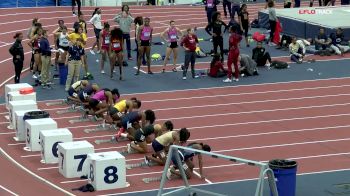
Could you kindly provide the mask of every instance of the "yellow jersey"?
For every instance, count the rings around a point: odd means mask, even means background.
[[[72,33],[68,35],[68,37],[71,42],[75,42],[78,38],[82,38],[84,41],[85,42],[87,41],[87,37],[85,33],[77,34],[79,33]],[[81,47],[83,48],[86,46],[82,43],[81,42]]]
[[[127,107],[126,100],[122,100],[120,101],[114,105],[114,109],[115,108],[120,112],[122,113],[126,111],[127,109]]]
[[[170,131],[156,138],[156,142],[157,140],[161,145],[165,146],[169,146],[170,144],[174,142],[173,133],[174,132],[176,131]]]

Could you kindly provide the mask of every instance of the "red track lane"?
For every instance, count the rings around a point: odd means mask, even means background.
[[[21,170],[20,170],[10,162],[4,157],[0,155],[0,162],[2,174],[2,176],[0,179],[0,185],[3,186],[16,194],[21,195],[39,195],[43,193],[44,192],[48,195],[56,195],[57,191],[41,183],[36,180],[33,180],[33,177],[27,173]],[[24,188],[13,182],[18,182],[19,180],[19,176],[22,184],[26,184],[37,187],[37,189],[28,189]],[[1,195],[5,196],[10,194],[9,193],[0,188],[0,195]],[[10,174],[5,177],[4,172]]]
[[[213,122],[217,125],[232,123],[243,123],[238,126],[229,126],[213,128],[192,129],[192,139],[205,139],[216,150],[226,150],[225,154],[257,160],[268,160],[273,158],[302,157],[339,153],[349,148],[350,135],[346,127],[340,128],[280,133],[261,135],[267,132],[300,129],[341,125],[348,125],[350,115],[329,117],[318,119],[312,117],[316,116],[337,115],[348,111],[350,106],[335,106],[325,109],[316,108],[284,111],[265,112],[259,115],[251,114],[229,115],[229,119],[213,117],[209,120],[202,119],[200,124],[196,119],[186,122],[186,120],[173,120],[178,125],[183,124],[189,127],[201,126],[205,125],[214,126],[208,122]],[[246,100],[257,101],[273,97],[274,99],[287,98],[286,94],[293,94],[288,97],[296,97],[332,95],[344,92],[348,86],[328,89],[329,85],[337,85],[338,81],[343,85],[347,85],[347,79],[340,80],[318,81],[316,86],[313,82],[298,83],[297,88],[315,88],[306,90],[297,90],[281,93],[269,93],[266,98],[266,93],[256,94],[254,98],[250,95],[238,95],[234,97],[223,97],[218,100],[230,102]],[[62,177],[57,175],[57,169],[41,170],[37,172],[39,156],[27,157],[19,157],[25,155],[37,155],[36,151],[28,154],[21,149],[24,145],[8,146],[3,148],[13,153],[14,158],[19,160],[25,165],[42,176],[55,182],[68,181]],[[281,108],[283,102],[273,103],[266,102],[265,104],[261,103],[243,104],[244,108],[234,107],[225,108],[220,106],[203,109],[199,108],[188,110],[186,116],[201,115],[208,113],[216,114],[232,112],[244,112],[253,110],[272,109]],[[304,172],[346,168],[350,160],[338,155],[333,158],[337,160],[335,165],[326,164],[327,158],[316,158],[320,163],[317,168],[307,165],[313,163],[308,159],[302,159],[298,160],[300,166],[299,170]],[[235,166],[233,171],[239,171],[234,176],[223,174],[217,177],[218,171],[227,171],[228,168],[206,169],[207,178],[215,182],[245,178],[256,177],[256,172],[246,170],[241,166]],[[326,104],[346,104],[346,95],[328,99],[323,98],[301,101],[293,100],[285,102],[285,107],[301,107]],[[140,177],[159,175],[161,167],[146,169],[136,169],[128,171],[128,180],[134,185],[124,191],[140,190],[145,186],[140,187]],[[203,96],[216,94],[223,89],[211,89],[202,94],[201,91],[188,91],[186,96]],[[184,117],[180,110],[169,111],[171,114],[161,111],[156,111],[160,118],[171,117],[175,118]],[[85,134],[82,127],[73,130],[74,137],[110,134],[112,132],[106,132],[95,134]],[[301,119],[290,121],[270,122],[255,124],[244,124],[244,122],[269,121],[279,119],[296,117]],[[243,93],[249,93],[250,88],[244,87],[226,88],[226,94],[233,90]],[[206,167],[228,163],[221,160],[206,159]],[[275,85],[258,86],[260,91],[282,90]],[[1,143],[8,143],[13,135],[0,135]],[[64,184],[64,187],[77,187],[84,182]],[[295,88],[294,83],[287,84],[281,84],[286,90]],[[59,125],[68,126],[67,119],[57,119]],[[255,136],[239,137],[227,137],[244,134],[256,134]],[[108,148],[114,145],[97,145],[96,148]],[[157,108],[168,107],[159,100]],[[179,95],[171,93],[163,93],[174,95],[163,97],[169,99]],[[128,159],[139,159],[138,155],[128,156]],[[82,123],[78,125],[92,125],[92,123]],[[146,185],[146,188],[156,188],[152,185]],[[50,167],[41,163],[39,167]],[[119,147],[126,144],[122,143],[114,146]],[[315,90],[322,86],[327,88]],[[214,137],[225,137],[219,140]],[[330,140],[327,144],[322,140]],[[206,103],[212,103],[210,98]],[[95,138],[87,139],[92,142]],[[196,102],[198,105],[205,104]],[[221,104],[215,102],[211,104]],[[311,117],[310,119],[302,117]]]

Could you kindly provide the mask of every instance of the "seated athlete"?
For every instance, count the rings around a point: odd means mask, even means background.
[[[116,125],[120,120],[120,118],[126,114],[128,112],[132,112],[134,108],[135,109],[139,109],[141,106],[141,101],[134,97],[129,100],[122,100],[117,103],[113,106],[109,107],[109,115],[111,119],[107,119],[107,122],[115,122]]]
[[[143,128],[148,124],[153,124],[156,118],[155,115],[154,111],[150,110],[145,110],[147,111],[136,111],[130,112],[122,117],[121,118],[119,124],[118,122],[116,126],[121,127],[116,135],[116,139],[118,139],[121,137],[127,138],[133,141],[134,139],[133,135],[134,135],[135,130],[140,129],[138,128]],[[140,127],[139,121],[141,121],[141,125]],[[126,131],[128,133],[123,133]]]
[[[165,133],[173,130],[173,123],[170,121],[166,121],[162,126],[158,124],[154,125],[148,125],[144,128],[146,129],[141,129],[141,128],[135,131],[134,140],[134,141],[129,144],[127,144],[127,152],[129,153],[136,152],[134,151],[141,153],[147,153],[147,144],[152,142],[152,140],[150,136],[153,134],[155,135],[155,138]]]
[[[79,101],[83,103],[84,106],[88,106],[89,105],[89,101],[92,94],[93,95],[97,92],[99,91],[99,87],[98,85],[94,83],[95,84],[90,84],[88,85],[84,88],[78,93],[78,97]]]
[[[178,149],[177,153],[179,154],[180,160],[181,161],[180,166],[176,160],[176,152],[173,153],[171,158],[173,165],[173,167],[169,168],[168,172],[167,173],[167,177],[169,180],[176,176],[177,177],[181,177],[181,174],[179,170],[179,166],[183,168],[188,179],[192,177],[194,168],[193,157],[198,154],[199,173],[202,179],[203,177],[204,179],[203,172],[203,167],[202,158],[201,154],[186,150],[180,149]],[[193,142],[195,143],[191,143],[186,147],[209,152],[211,151],[211,147],[207,144],[199,143]]]
[[[70,100],[76,102],[80,102],[79,98],[78,97],[78,93],[88,85],[90,83],[86,80],[81,80],[79,81],[78,81],[72,84],[68,91],[68,95],[67,100]]]
[[[102,89],[92,96],[89,101],[89,107],[91,108],[88,114],[93,115],[97,118],[105,111],[107,111],[108,107],[111,106],[119,99],[120,95],[118,89],[108,90],[110,89]]]
[[[164,134],[156,138],[152,141],[152,145],[153,149],[156,154],[152,156],[145,156],[145,160],[146,164],[149,164],[149,161],[152,161],[160,165],[164,165],[166,161],[167,156],[165,151],[165,147],[166,148],[172,144],[177,145],[179,145],[186,142],[189,138],[190,136],[190,132],[186,129],[188,128],[183,128],[178,131],[171,131]]]

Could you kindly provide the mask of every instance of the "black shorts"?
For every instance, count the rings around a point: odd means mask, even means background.
[[[83,94],[85,93],[82,91],[81,90],[78,94],[78,99],[79,97],[80,101],[84,102],[87,101],[87,96]]]
[[[69,46],[62,46],[58,45],[58,48],[64,50],[64,51],[68,51],[69,50]]]
[[[174,49],[174,48],[178,48],[178,43],[176,42],[170,42],[168,45],[168,47]]]
[[[94,31],[96,39],[99,40],[101,29],[94,28]]]
[[[157,153],[164,150],[164,146],[157,141],[155,138],[152,143],[152,147],[156,153]]]
[[[101,101],[91,98],[89,101],[89,106],[93,108],[97,106],[100,102]]]
[[[117,114],[119,118],[123,115],[119,110],[112,106],[109,108],[109,114],[112,118],[115,114]]]
[[[70,87],[68,91],[68,95],[74,97],[78,97],[78,95],[74,88]]]
[[[142,130],[137,130],[135,133],[134,140],[137,142],[141,142],[139,143],[144,142],[146,141],[146,136],[140,131]]]
[[[141,46],[142,46],[146,47],[151,45],[150,42],[150,40],[141,40]]]

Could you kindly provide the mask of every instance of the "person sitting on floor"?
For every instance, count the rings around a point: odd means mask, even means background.
[[[217,54],[214,54],[213,58],[210,64],[210,67],[208,71],[208,76],[216,78],[221,77],[223,77],[227,75],[227,70],[224,69],[220,54],[216,53]]]
[[[202,156],[200,153],[196,153],[192,151],[182,149],[178,149],[178,151],[173,153],[171,158],[173,165],[168,169],[167,173],[167,177],[169,180],[181,177],[181,174],[178,167],[182,167],[184,170],[187,178],[190,179],[193,175],[194,163],[193,159],[197,154],[198,158],[199,172],[200,178],[204,179],[203,172],[203,165]],[[211,151],[211,147],[209,145],[201,143],[194,142],[187,145],[188,148],[192,148],[198,150],[209,152]],[[180,163],[177,162],[175,153],[179,153],[178,154],[180,158]]]
[[[257,64],[250,56],[245,54],[241,54],[239,58],[241,68],[240,71],[243,76],[245,75],[248,76],[259,75],[257,69]]]
[[[326,55],[329,56],[331,55],[329,51],[326,49],[329,49],[330,45],[332,41],[327,35],[326,36],[325,29],[322,27],[321,26],[319,33],[315,38],[315,48],[317,51],[316,55],[317,54],[318,54],[322,56]]]
[[[341,44],[344,43],[344,37],[342,28],[338,28],[336,31],[336,33],[332,33],[330,37],[332,41],[332,43],[330,47],[334,50],[335,53],[339,55],[343,55],[345,53],[349,51],[350,47]]]
[[[257,66],[265,66],[269,67],[272,61],[271,58],[270,54],[266,50],[262,45],[262,42],[257,42],[257,46],[252,50],[252,58],[257,64]],[[268,64],[267,62],[268,60]]]
[[[291,55],[291,59],[292,61],[297,63],[299,64],[303,62],[303,58],[305,54],[305,53],[302,52],[305,50],[297,41],[296,37],[293,36],[292,38],[292,42],[289,46],[289,50]]]

